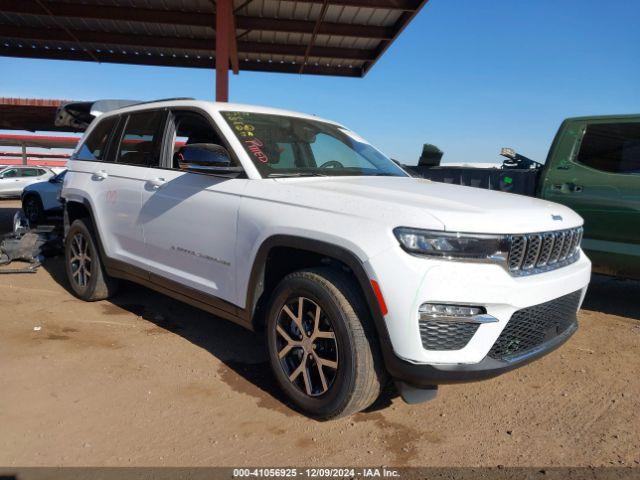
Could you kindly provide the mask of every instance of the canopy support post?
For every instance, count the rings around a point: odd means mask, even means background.
[[[233,17],[233,11],[232,0],[217,0],[216,5],[216,52],[215,56],[216,74],[216,101],[221,102],[228,102],[229,96],[229,77],[230,43],[233,27],[231,21]]]

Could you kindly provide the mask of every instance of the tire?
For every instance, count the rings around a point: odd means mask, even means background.
[[[71,225],[65,240],[65,268],[72,292],[79,298],[86,301],[95,301],[107,299],[113,295],[117,289],[117,281],[107,275],[100,257],[95,235],[91,223],[88,219],[77,219]]]
[[[42,202],[40,198],[37,194],[30,194],[25,197],[22,203],[22,209],[31,227],[37,225],[44,220],[45,214]]]
[[[294,272],[286,276],[275,289],[269,305],[266,322],[268,350],[271,366],[279,385],[296,407],[309,416],[321,421],[350,415],[367,408],[377,399],[384,384],[384,374],[377,341],[372,327],[367,307],[353,280],[341,272],[330,268],[316,268]],[[301,334],[298,324],[307,332]]]

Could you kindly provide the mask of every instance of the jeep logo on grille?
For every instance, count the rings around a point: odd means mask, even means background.
[[[551,216],[554,221],[563,221],[563,217],[560,215],[556,215],[552,214]]]

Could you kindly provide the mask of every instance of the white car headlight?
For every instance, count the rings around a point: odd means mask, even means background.
[[[503,235],[469,234],[463,233],[434,231],[402,227],[394,228],[394,233],[403,249],[410,253],[447,258],[472,259],[501,262],[506,260],[508,253],[508,238]]]

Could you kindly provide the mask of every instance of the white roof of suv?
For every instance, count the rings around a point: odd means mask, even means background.
[[[302,113],[288,110],[268,107],[235,103],[217,102],[189,99],[168,99],[135,104],[107,112],[104,115],[118,114],[136,111],[159,108],[184,107],[200,108],[205,110],[224,111],[233,111],[250,112],[270,114],[296,117],[319,121],[336,125],[340,125],[339,123],[312,115]]]

